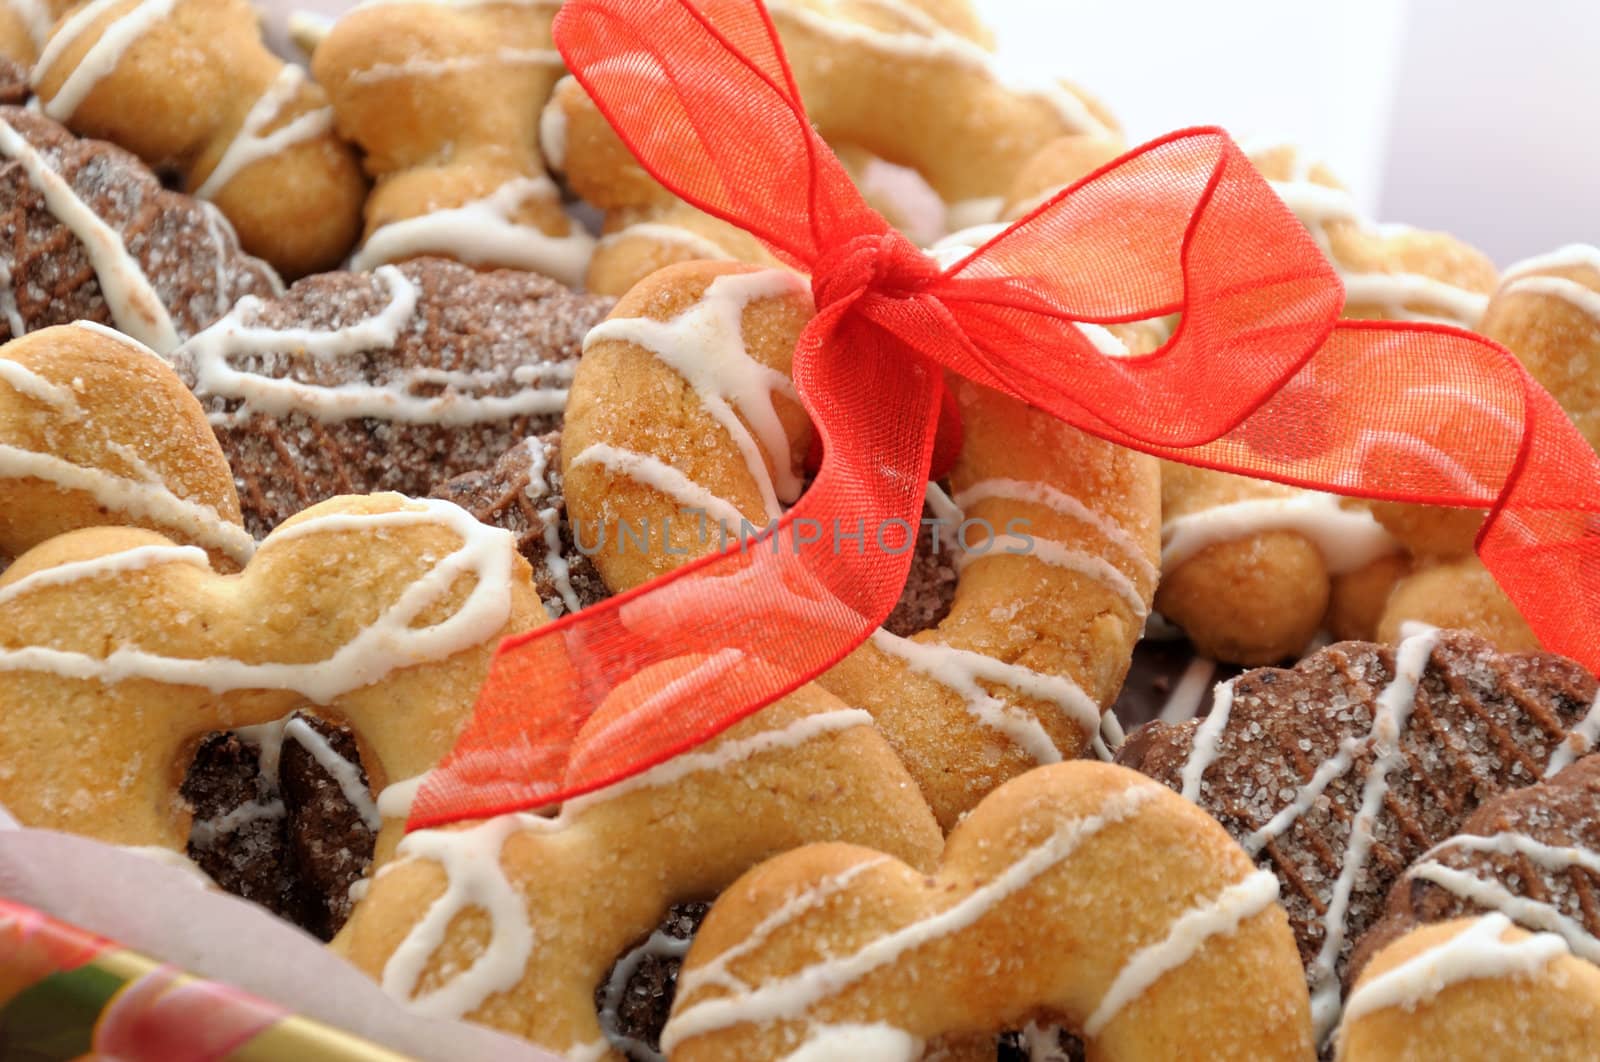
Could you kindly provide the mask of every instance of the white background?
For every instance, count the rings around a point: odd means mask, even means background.
[[[1378,219],[1451,231],[1491,254],[1501,264],[1570,242],[1600,243],[1600,0],[975,0],[982,15],[996,30],[1004,56],[1031,69],[1055,72],[1077,81],[1106,100],[1136,142],[1184,125],[1219,124],[1240,136],[1254,135],[1300,143],[1328,162]]]

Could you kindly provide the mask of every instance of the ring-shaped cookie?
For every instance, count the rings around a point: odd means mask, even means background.
[[[1083,755],[1096,738],[1103,712],[1119,689],[1154,592],[1159,493],[1155,460],[1100,442],[1014,400],[962,381],[951,381],[964,424],[964,444],[950,477],[950,496],[931,488],[937,515],[962,536],[964,551],[948,555],[960,577],[947,615],[933,627],[905,638],[883,630],[818,682],[847,703],[870,710],[947,828],[998,784],[1037,765]],[[566,414],[563,454],[568,511],[578,538],[613,591],[620,592],[767,524],[797,497],[809,430],[787,379],[794,342],[813,311],[802,277],[726,263],[686,263],[657,272],[630,291],[587,339]],[[862,528],[862,548],[912,548],[902,528]]]
[[[742,721],[701,747],[624,782],[568,802],[557,815],[512,814],[473,824],[413,832],[401,843],[397,859],[376,879],[334,946],[414,1008],[434,1015],[463,1017],[519,1035],[574,1059],[616,1058],[616,1032],[604,1030],[597,1002],[621,994],[607,980],[622,978],[674,903],[712,900],[742,874],[772,855],[815,841],[846,841],[881,848],[919,868],[932,869],[943,841],[935,821],[867,714],[809,685]],[[693,681],[696,671],[728,665],[713,657],[678,660],[649,669],[620,686],[587,726],[600,727],[659,691],[665,682]]]

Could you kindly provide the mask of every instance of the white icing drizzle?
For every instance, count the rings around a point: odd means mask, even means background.
[[[1215,760],[1220,751],[1221,740],[1230,717],[1234,691],[1234,679],[1217,684],[1214,689],[1212,710],[1196,730],[1191,751],[1181,772],[1181,795],[1194,802],[1198,802],[1204,773]]]
[[[1593,750],[1600,741],[1600,694],[1597,694],[1583,720],[1569,732],[1552,754],[1544,774],[1545,779],[1553,777],[1577,759]]]
[[[1188,963],[1210,938],[1234,934],[1245,919],[1253,917],[1276,902],[1279,894],[1279,882],[1274,872],[1258,870],[1226,888],[1213,899],[1186,912],[1175,921],[1162,941],[1142,948],[1127,961],[1083,1026],[1084,1036],[1094,1038],[1124,1009],[1167,973]]]
[[[552,48],[520,48],[502,47],[492,51],[434,59],[418,57],[399,62],[378,62],[354,72],[348,77],[352,83],[369,84],[401,78],[438,77],[499,66],[524,66],[563,67],[563,61],[558,51]]]
[[[555,585],[563,609],[569,613],[579,611],[582,605],[570,580],[570,566],[564,554],[560,536],[560,513],[554,506],[538,510],[537,515],[542,525],[545,550],[545,567]],[[545,497],[549,486],[548,452],[538,439],[530,437],[522,444],[530,456],[528,476],[528,496],[532,501]],[[554,604],[546,601],[547,609],[554,615]]]
[[[762,497],[769,519],[781,515],[781,504],[797,500],[804,482],[791,466],[790,444],[774,402],[775,394],[799,402],[791,378],[753,358],[745,345],[743,320],[746,307],[755,302],[806,294],[805,279],[789,271],[773,269],[755,272],[725,274],[715,278],[696,302],[674,318],[664,322],[645,317],[607,319],[588,332],[583,345],[586,353],[594,343],[611,340],[632,343],[649,351],[690,384],[708,414],[721,425],[738,448]]]
[[[43,104],[44,114],[59,122],[66,123],[100,82],[114,71],[128,48],[172,12],[178,0],[140,0],[121,15],[110,21],[61,84],[53,96]],[[93,0],[67,19],[42,51],[33,73],[33,84],[36,90],[46,74],[70,46],[108,11],[125,0]]]
[[[509,618],[513,539],[509,532],[480,523],[455,505],[433,499],[411,502],[411,509],[367,514],[333,513],[278,529],[261,547],[265,551],[297,538],[346,532],[362,533],[429,524],[445,527],[461,538],[461,546],[437,561],[367,627],[321,661],[248,663],[228,658],[184,659],[124,645],[100,657],[40,645],[0,650],[0,670],[47,671],[66,678],[114,683],[135,679],[201,687],[216,693],[242,689],[290,689],[320,704],[378,680],[398,668],[444,659],[493,637]],[[449,594],[463,576],[473,578],[473,587],[453,615],[429,627],[413,627],[414,619]],[[100,575],[104,567],[88,563],[78,570],[81,578]]]
[[[203,820],[195,820],[191,826],[189,840],[200,849],[213,849],[219,839],[233,834],[246,825],[260,820],[283,818],[287,810],[281,799],[275,798],[264,803],[253,801],[243,804],[222,815]]]
[[[555,413],[564,408],[574,365],[571,361],[517,365],[509,378],[521,388],[507,395],[471,394],[475,388],[506,382],[503,372],[456,372],[427,367],[414,368],[383,385],[361,382],[325,385],[237,370],[231,363],[232,357],[290,351],[300,357],[319,360],[354,358],[367,351],[391,349],[416,318],[420,290],[398,267],[381,265],[372,275],[387,288],[389,301],[372,316],[338,329],[272,328],[248,323],[262,304],[251,295],[240,300],[228,314],[189,340],[181,351],[192,364],[197,394],[240,401],[238,410],[213,414],[213,421],[226,423],[245,418],[255,411],[280,416],[296,411],[325,421],[368,418],[405,423],[451,426],[498,421],[517,416]],[[443,384],[450,389],[444,394],[417,394],[414,389],[421,384]],[[552,380],[557,386],[530,386],[541,380]]]
[[[67,562],[34,572],[0,588],[0,605],[4,605],[20,597],[44,587],[69,585],[83,579],[121,575],[167,564],[187,564],[209,571],[209,560],[204,550],[191,546],[173,546],[145,545],[89,559]]]
[[[1514,264],[1505,271],[1502,279],[1509,280],[1556,270],[1586,267],[1600,273],[1600,247],[1583,244],[1570,244],[1545,254],[1529,258]]]
[[[1575,953],[1592,962],[1600,963],[1600,943],[1587,933],[1582,925],[1550,904],[1516,895],[1496,881],[1482,879],[1470,873],[1433,862],[1413,867],[1408,877],[1432,882],[1479,906],[1502,912],[1522,925],[1553,932],[1565,939]]]
[[[179,496],[157,479],[136,480],[99,469],[77,465],[53,455],[38,453],[0,442],[0,479],[37,478],[67,491],[80,491],[92,497],[100,507],[136,520],[148,520],[243,564],[250,559],[255,543],[243,528],[223,518],[214,508]]]
[[[970,226],[951,233],[936,241],[926,252],[942,270],[948,270],[974,253],[980,248],[1008,229],[1010,224],[1002,221],[993,221]]]
[[[1379,558],[1398,551],[1399,545],[1366,510],[1346,510],[1335,496],[1305,490],[1289,496],[1250,499],[1216,506],[1177,517],[1162,524],[1162,570],[1169,573],[1208,547],[1271,531],[1294,531],[1310,541],[1318,548],[1331,575],[1354,571]]]
[[[1066,677],[1041,673],[1016,664],[1008,664],[977,652],[900,637],[880,628],[869,637],[876,649],[903,660],[908,668],[950,689],[964,700],[967,712],[982,725],[1003,735],[1040,764],[1061,762],[1062,754],[1034,714],[1012,705],[988,692],[981,683],[987,682],[1007,686],[1023,696],[1054,705],[1087,736],[1096,735],[1101,725],[1101,709],[1079,686]]]
[[[934,940],[966,930],[999,907],[1008,898],[1067,861],[1081,845],[1109,827],[1133,818],[1161,791],[1153,785],[1139,781],[1107,798],[1096,814],[1063,822],[1047,839],[945,909],[880,936],[851,953],[829,957],[788,975],[733,994],[698,1001],[676,1010],[662,1034],[662,1048],[670,1055],[682,1041],[740,1023],[797,1020],[812,1006],[878,969],[896,962],[901,956]],[[685,999],[687,983],[678,998]]]
[[[40,192],[49,211],[78,238],[95,273],[107,308],[119,329],[164,355],[178,347],[179,337],[169,313],[137,261],[129,253],[121,237],[78,196],[72,187],[15,128],[0,118],[0,155],[17,161],[28,175],[31,184]]]
[[[375,805],[382,818],[404,818],[409,817],[412,806],[423,785],[427,782],[431,772],[424,773],[391,784],[383,789],[378,795]]]
[[[1348,737],[1342,740],[1334,756],[1320,764],[1310,780],[1296,790],[1294,798],[1282,808],[1266,823],[1240,841],[1241,847],[1253,857],[1289,828],[1312,807],[1329,785],[1348,771],[1356,753],[1368,743],[1368,737]]]
[[[1502,292],[1538,295],[1559,298],[1571,304],[1592,318],[1600,320],[1600,292],[1574,280],[1562,277],[1544,276],[1526,276],[1504,283]]]
[[[1551,962],[1569,952],[1561,937],[1543,933],[1512,941],[1501,939],[1511,924],[1502,914],[1491,914],[1478,919],[1450,939],[1357,986],[1346,1005],[1344,1023],[1348,1024],[1370,1013],[1397,1006],[1411,1012],[1452,985],[1472,980],[1510,976],[1532,977]]]
[[[315,11],[297,8],[289,12],[285,22],[286,29],[290,38],[306,57],[310,57],[318,46],[326,39],[336,21],[334,17]]]
[[[1377,226],[1363,216],[1349,192],[1312,181],[1313,160],[1296,149],[1292,173],[1287,181],[1269,181],[1274,190],[1303,224],[1344,281],[1348,303],[1377,305],[1389,318],[1433,322],[1475,327],[1488,305],[1488,297],[1426,276],[1411,273],[1353,272],[1345,266],[1335,254],[1322,224],[1332,221],[1347,222],[1373,234],[1390,235],[1402,228],[1398,226]],[[1430,307],[1427,312],[1412,311],[1407,304],[1422,304]],[[1253,157],[1271,149],[1264,146],[1249,152]]]
[[[1158,716],[1160,722],[1172,725],[1195,718],[1207,688],[1216,672],[1216,662],[1202,657],[1195,657],[1187,665],[1183,674],[1171,691]]]
[[[627,984],[645,958],[653,955],[681,961],[687,954],[693,938],[674,937],[657,927],[650,935],[619,958],[613,966],[610,977],[602,991],[597,1016],[600,1025],[615,1049],[623,1052],[631,1059],[646,1059],[650,1062],[665,1062],[665,1056],[642,1040],[621,1034],[618,1014]]]
[[[1514,894],[1497,881],[1479,878],[1468,870],[1449,867],[1437,861],[1439,852],[1452,848],[1525,858],[1546,871],[1559,875],[1577,869],[1600,879],[1600,854],[1574,846],[1551,845],[1519,832],[1502,832],[1491,836],[1459,835],[1446,840],[1420,858],[1407,873],[1407,877],[1429,881],[1480,906],[1501,912],[1521,923],[1560,934],[1572,951],[1591,961],[1600,962],[1600,942],[1580,923],[1550,903]]]
[[[465,830],[426,829],[412,832],[401,841],[396,854],[403,859],[424,859],[438,864],[446,875],[447,887],[409,931],[386,962],[380,981],[384,992],[407,1003],[408,1008],[430,1017],[457,1018],[469,1013],[494,994],[508,990],[521,980],[536,942],[523,899],[499,865],[504,842],[538,816],[515,814],[497,817]],[[483,950],[467,967],[430,992],[416,996],[417,987],[432,955],[443,943],[449,926],[458,914],[473,908],[488,915],[493,930]]]
[[[325,737],[301,718],[287,717],[275,722],[237,729],[233,732],[242,740],[260,749],[260,769],[271,790],[277,791],[282,745],[285,739],[293,740],[308,752],[317,763],[339,786],[342,794],[367,827],[375,831],[381,827],[381,815],[362,778],[359,766],[340,755]]]
[[[5,261],[0,261],[0,312],[5,316],[12,338],[20,337],[29,331],[26,323],[21,314],[12,285],[12,277],[9,265]]]
[[[799,1047],[783,1056],[781,1062],[845,1062],[851,1060],[878,1062],[915,1062],[923,1057],[923,1044],[921,1040],[902,1030],[885,1023],[862,1024],[843,1023],[814,1025],[808,1037]]]
[[[1550,845],[1523,833],[1504,831],[1486,836],[1463,834],[1454,836],[1437,845],[1418,860],[1418,864],[1435,860],[1439,852],[1452,848],[1470,851],[1489,852],[1505,856],[1520,855],[1547,870],[1560,873],[1577,867],[1600,878],[1600,854],[1579,847]]]
[[[551,236],[535,226],[512,221],[513,216],[536,199],[559,203],[559,191],[547,177],[514,178],[487,196],[467,204],[389,223],[376,230],[351,259],[351,269],[366,270],[385,263],[432,253],[445,255],[467,265],[491,265],[540,272],[574,288],[581,284],[594,246],[594,238],[580,225],[570,222],[567,236]]]
[[[678,502],[685,512],[700,511],[723,526],[731,536],[739,534],[742,525],[749,522],[735,506],[656,457],[604,443],[595,443],[587,447],[572,459],[569,468],[598,465],[616,474],[625,476]]]
[[[1013,500],[1047,507],[1064,516],[1089,524],[1120,549],[1133,567],[1138,577],[1153,584],[1158,576],[1157,569],[1146,556],[1138,541],[1130,532],[1108,516],[1091,508],[1079,499],[1063,492],[1047,483],[1024,481],[1005,478],[991,478],[976,483],[957,493],[954,500],[962,510],[969,510],[980,501],[993,498]]]
[[[1126,741],[1126,735],[1114,711],[1107,710],[1102,714],[1100,725],[1092,741],[1092,750],[1097,758],[1104,762],[1114,762],[1116,753]]]
[[[427,829],[410,832],[396,849],[399,860],[424,859],[440,864],[448,880],[446,890],[414,925],[386,963],[380,980],[385,991],[420,1012],[437,1017],[461,1017],[478,1007],[494,993],[509,989],[524,976],[536,942],[521,895],[508,880],[499,860],[504,841],[522,831],[553,832],[567,827],[582,810],[636,790],[669,785],[698,772],[722,770],[735,763],[775,750],[797,747],[822,736],[872,724],[871,715],[859,709],[841,709],[798,718],[782,728],[735,740],[725,740],[707,750],[685,754],[605,789],[566,802],[557,816],[550,818],[524,813],[497,817],[466,830]],[[430,958],[441,945],[450,924],[459,912],[479,907],[489,915],[491,930],[488,945],[467,968],[427,995],[412,998]],[[385,815],[410,804],[426,775],[386,788],[378,800]]]
[[[1073,1062],[1073,1058],[1061,1041],[1062,1027],[1054,1024],[1043,1024],[1033,1021],[1028,1021],[1021,1031],[1022,1045],[1027,1054],[1028,1062]]]
[[[954,532],[966,518],[965,510],[948,495],[938,483],[930,482],[925,487],[925,505],[942,525],[939,529],[944,537],[949,541],[954,541]]]
[[[728,970],[730,963],[762,946],[773,933],[810,911],[819,907],[830,898],[850,888],[855,879],[864,873],[888,862],[888,856],[878,855],[863,860],[834,875],[826,876],[819,884],[793,895],[768,915],[744,938],[697,967],[681,971],[678,994],[685,996],[707,985],[718,985],[735,992],[747,991],[751,986]]]
[[[1343,862],[1323,919],[1324,940],[1308,971],[1312,988],[1312,1011],[1314,1027],[1320,1042],[1339,1019],[1340,987],[1336,966],[1347,933],[1346,914],[1356,880],[1364,870],[1375,836],[1376,820],[1389,789],[1389,775],[1403,760],[1399,742],[1410,719],[1421,680],[1441,632],[1430,631],[1403,641],[1395,651],[1394,677],[1375,700],[1373,726],[1368,738],[1375,754],[1363,784],[1360,804],[1351,825]]]
[[[1055,110],[1064,128],[1062,133],[1103,134],[1110,133],[1079,97],[1055,83],[1016,84],[1002,75],[993,55],[977,44],[929,20],[915,32],[893,32],[872,28],[839,16],[831,2],[822,10],[814,10],[788,0],[768,0],[767,8],[778,25],[788,19],[813,33],[845,43],[857,43],[895,60],[946,62],[962,66],[999,85],[1042,101]]]
[[[271,133],[263,133],[296,98],[306,80],[304,72],[295,64],[288,62],[248,111],[235,135],[204,182],[192,193],[199,199],[214,199],[238,173],[256,162],[283,152],[296,145],[324,135],[333,128],[334,113],[331,107],[317,108],[297,116]]]
[[[0,381],[19,394],[52,407],[74,417],[81,414],[74,394],[68,389],[53,382],[12,360],[0,358]]]
[[[712,239],[682,227],[656,222],[640,222],[604,236],[598,241],[597,250],[604,250],[620,242],[636,239],[683,249],[695,259],[712,261],[737,260],[736,256]]]
[[[1025,537],[1001,533],[988,539],[989,548],[984,551],[964,550],[955,556],[955,566],[958,572],[986,556],[1007,555],[1032,557],[1050,566],[1079,574],[1102,584],[1119,596],[1141,624],[1151,611],[1136,585],[1128,576],[1114,565],[1093,553],[1073,548],[1059,542],[1034,536]]]

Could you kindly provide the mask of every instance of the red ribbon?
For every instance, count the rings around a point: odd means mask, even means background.
[[[461,742],[423,788],[409,824],[414,828],[548,804],[616,782],[686,750],[825,671],[861,643],[895,605],[911,556],[874,548],[872,529],[919,520],[947,368],[1118,444],[1174,460],[1346,495],[1492,510],[1478,540],[1479,555],[1549,649],[1600,666],[1600,461],[1551,398],[1503,347],[1448,327],[1340,320],[1343,287],[1306,232],[1222,131],[1183,130],[1139,148],[1062,192],[960,263],[942,272],[863,201],[834,155],[810,126],[771,20],[757,0],[568,0],[554,26],[564,60],[646,170],[683,199],[756,235],[784,259],[810,273],[817,312],[794,351],[793,379],[824,447],[817,479],[767,542],[702,559],[645,586],[502,644]],[[1177,334],[1152,355],[1117,360],[1098,353],[1073,324],[1141,321],[1181,313]],[[799,533],[834,526],[869,529],[865,549]],[[669,662],[664,681],[606,698],[642,668]]]

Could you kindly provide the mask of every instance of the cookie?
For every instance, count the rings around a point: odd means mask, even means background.
[[[1569,954],[1562,939],[1554,934],[1526,934],[1499,914],[1420,927],[1384,950],[1375,958],[1353,992],[1338,1036],[1338,1062],[1379,1062],[1403,1059],[1413,1062],[1444,1062],[1470,1058],[1514,1058],[1547,1062],[1577,1062],[1594,1056],[1594,1033],[1600,1018],[1600,967]]]
[[[494,649],[503,636],[535,627],[545,616],[508,533],[482,525],[449,503],[377,495],[333,499],[296,516],[264,541],[239,576],[218,576],[201,550],[134,528],[93,528],[56,537],[20,557],[0,578],[0,761],[0,801],[25,825],[62,830],[113,843],[183,851],[191,838],[191,815],[176,791],[197,745],[209,733],[278,722],[300,709],[354,731],[363,768],[375,786],[421,774],[449,749],[466,720]],[[379,862],[390,852],[402,823],[394,821],[376,843]]]
[[[361,269],[424,255],[444,255],[471,265],[533,270],[575,287],[581,282],[595,241],[563,211],[560,191],[547,175],[539,144],[539,113],[563,67],[549,32],[558,5],[541,3],[423,4],[362,4],[342,15],[317,46],[311,63],[316,79],[328,89],[340,133],[362,149],[367,171],[377,182],[365,206],[365,230],[354,264]]]
[[[201,739],[177,792],[193,812],[186,852],[189,859],[222,890],[260,904],[325,941],[331,939],[347,919],[352,905],[352,887],[364,877],[373,856],[379,822],[353,732],[297,710],[285,720],[240,730],[213,733]]]
[[[1133,773],[1107,764],[1073,763],[1039,768],[996,789],[952,832],[933,875],[869,848],[845,844],[815,845],[769,860],[720,896],[690,948],[662,1045],[673,1059],[892,1058],[996,1056],[994,1033],[1031,1022],[1064,1024],[1084,1036],[1091,1057],[1311,1058],[1311,1028],[1294,946],[1272,875],[1258,870],[1215,822],[1192,805]]]
[[[55,27],[38,60],[33,78],[43,113],[83,136],[110,141],[134,153],[159,172],[174,174],[183,191],[215,204],[236,230],[243,248],[291,278],[336,267],[356,241],[366,185],[354,152],[333,132],[333,113],[323,92],[296,66],[273,56],[263,42],[257,12],[244,0],[120,0],[82,5]]]
[[[615,786],[568,801],[556,815],[518,814],[450,828],[414,831],[401,843],[397,859],[373,883],[335,947],[421,1013],[461,1016],[514,1033],[571,1058],[652,1057],[634,1046],[655,1036],[670,1000],[670,971],[691,929],[678,905],[712,901],[742,873],[771,855],[811,842],[833,840],[872,845],[930,870],[941,847],[941,833],[910,779],[866,714],[809,685],[751,716],[700,747]],[[588,725],[599,728],[637,706],[668,682],[692,681],[698,669],[728,665],[712,657],[660,664],[621,685]],[[625,1004],[629,985],[648,988],[651,1001]]]
[[[1590,755],[1570,765],[1573,744],[1552,756],[1546,781],[1498,796],[1469,816],[1456,834],[1437,844],[1412,865],[1390,890],[1383,916],[1363,938],[1350,964],[1356,974],[1377,951],[1419,926],[1482,913],[1501,913],[1528,930],[1556,932],[1573,954],[1592,963],[1600,963],[1600,756]],[[1593,725],[1573,743],[1592,743]]]
[[[1592,445],[1600,444],[1600,393],[1594,382],[1600,357],[1600,249],[1574,245],[1511,266],[1489,304],[1480,326],[1481,333],[1509,348],[1540,383],[1547,387]],[[1454,534],[1432,536],[1425,546],[1439,557],[1396,585],[1384,604],[1379,631],[1383,638],[1409,620],[1471,629],[1508,651],[1538,648],[1538,642],[1519,612],[1470,552],[1479,521],[1458,515]]]
[[[575,612],[611,595],[585,548],[581,550],[574,527],[567,517],[561,466],[561,432],[553,431],[525,439],[504,453],[490,468],[461,474],[437,486],[430,495],[459,504],[481,522],[507,529],[516,536],[517,548],[532,567],[535,586],[552,618]]]
[[[421,259],[367,273],[336,272],[305,278],[275,300],[245,299],[222,319],[174,352],[174,365],[205,406],[236,477],[247,528],[259,537],[308,505],[339,494],[390,490],[421,497],[454,476],[484,469],[524,438],[558,426],[584,333],[608,310],[611,300],[574,294],[544,277],[506,270],[480,273],[446,260]]]
[[[114,327],[166,356],[182,341],[223,315],[241,296],[267,296],[279,290],[279,280],[268,265],[243,253],[229,224],[212,205],[164,189],[154,175],[129,153],[104,142],[78,139],[52,120],[18,107],[0,107],[0,201],[8,205],[0,216],[0,229],[10,234],[0,252],[0,268],[7,279],[0,287],[0,340],[41,328],[85,320]]]
[[[1038,411],[965,381],[951,383],[965,438],[949,479],[950,495],[929,485],[933,535],[922,538],[927,564],[917,568],[894,618],[899,631],[882,630],[818,682],[847,703],[867,709],[903,758],[946,828],[1002,782],[1041,763],[1079,756],[1096,744],[1104,710],[1119,688],[1155,586],[1156,465],[1153,460],[1092,439]],[[724,263],[683,263],[657,272],[634,288],[586,339],[562,433],[567,512],[609,588],[621,593],[696,556],[751,538],[800,496],[810,429],[788,376],[794,343],[814,311],[803,280],[788,272]],[[862,528],[863,537],[894,547],[895,528]]]
[[[46,328],[0,346],[0,571],[10,559],[52,537],[72,530],[109,524],[152,529],[178,541],[203,548],[219,570],[235,570],[249,560],[255,544],[244,529],[228,463],[212,435],[203,410],[166,363],[137,342],[101,326],[82,324]]]
[[[959,214],[972,214],[961,205],[979,201],[990,220],[1018,170],[1039,146],[1068,134],[1114,135],[1116,122],[1099,103],[1075,87],[1057,82],[1024,83],[1007,77],[986,45],[970,4],[959,0],[930,4],[841,4],[826,0],[776,0],[767,5],[810,119],[825,139],[913,169]],[[767,265],[777,264],[749,235],[683,204],[660,187],[636,164],[577,81],[565,78],[556,88],[541,120],[545,155],[580,198],[606,212],[605,234],[587,273],[589,290],[621,294],[653,270],[672,263],[700,259],[733,259]]]
[[[1277,873],[1311,989],[1319,1041],[1332,1031],[1339,1012],[1341,977],[1357,939],[1378,919],[1390,887],[1417,857],[1456,831],[1479,806],[1500,792],[1538,782],[1552,762],[1564,763],[1569,741],[1587,747],[1592,741],[1596,680],[1572,661],[1548,655],[1501,655],[1472,635],[1431,630],[1409,637],[1396,648],[1366,643],[1342,643],[1323,649],[1289,670],[1253,670],[1221,688],[1209,717],[1175,726],[1151,724],[1130,734],[1117,759],[1180,792],[1213,814],[1259,864]]]

